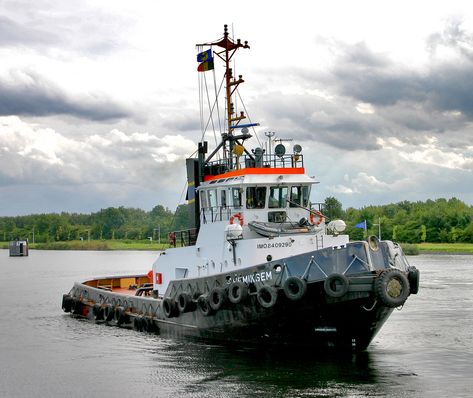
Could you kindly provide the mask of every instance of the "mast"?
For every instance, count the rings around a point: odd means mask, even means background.
[[[222,132],[222,141],[206,160],[206,163],[210,161],[213,156],[217,153],[219,149],[223,149],[223,159],[226,161],[229,168],[233,169],[232,153],[235,143],[240,144],[239,140],[244,140],[252,136],[245,131],[238,135],[233,134],[235,129],[243,127],[240,123],[246,117],[243,111],[237,116],[235,116],[235,111],[232,99],[233,94],[240,84],[244,82],[241,74],[236,80],[233,76],[233,72],[230,63],[236,51],[240,48],[250,49],[247,40],[242,44],[240,39],[233,41],[229,36],[228,27],[225,23],[223,38],[217,41],[209,43],[200,44],[196,45],[200,47],[206,46],[215,47],[219,47],[223,49],[214,50],[214,54],[220,58],[224,62],[225,72],[225,89],[226,111],[226,131]]]

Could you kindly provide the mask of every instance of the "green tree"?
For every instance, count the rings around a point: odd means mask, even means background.
[[[326,217],[330,220],[332,220],[344,218],[344,214],[341,202],[339,201],[334,197],[327,197],[324,202],[324,213]]]

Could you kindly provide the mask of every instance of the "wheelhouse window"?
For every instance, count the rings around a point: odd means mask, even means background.
[[[208,202],[210,207],[217,207],[217,191],[213,189],[208,191]]]
[[[240,207],[241,207],[242,197],[242,192],[240,188],[232,188],[232,199],[233,207],[237,208]]]
[[[291,188],[290,203],[290,207],[306,207],[308,206],[309,196],[309,187],[307,186],[292,186]]]
[[[310,187],[308,186],[303,186],[302,189],[302,206],[307,208],[309,205]]]
[[[223,208],[227,207],[227,196],[226,191],[224,188],[220,193],[221,201],[221,205]]]
[[[288,187],[270,187],[270,192],[268,206],[270,208],[285,208],[287,204]]]
[[[200,193],[200,197],[201,207],[205,209],[206,208],[208,208],[207,191],[201,191]]]
[[[265,207],[266,189],[266,187],[248,187],[246,191],[246,207],[249,209],[261,209]]]

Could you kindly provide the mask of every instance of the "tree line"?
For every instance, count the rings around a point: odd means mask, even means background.
[[[158,205],[148,212],[141,209],[120,207],[110,207],[91,214],[65,213],[55,214],[39,214],[10,217],[0,217],[0,240],[7,241],[19,238],[28,238],[30,242],[45,243],[57,241],[117,239],[141,240],[150,238],[154,240],[165,239],[169,231],[187,229],[188,217],[187,205],[179,205],[175,212]]]
[[[343,210],[341,203],[333,196],[325,199],[325,214],[331,219],[341,218],[347,222],[347,232],[352,240],[362,239],[366,234],[363,228],[357,228],[356,225],[363,223],[366,219],[367,234],[379,236],[380,231],[382,239],[388,239],[399,242],[407,243],[440,242],[444,243],[467,242],[473,243],[473,206],[468,205],[456,198],[431,200],[414,202],[404,201],[393,204],[364,207],[360,209],[350,208]]]
[[[0,217],[0,240],[7,241],[19,238],[27,238],[38,243],[59,241],[115,239],[141,240],[145,239],[166,240],[168,232],[188,229],[188,214],[187,205],[179,205],[174,212],[158,204],[149,212],[137,208],[111,207],[89,214],[66,213],[54,214],[39,214],[10,217]],[[405,243],[438,242],[473,242],[473,207],[455,198],[413,202],[405,201],[393,204],[363,207],[359,209],[351,208],[343,209],[342,205],[335,197],[327,197],[323,205],[323,212],[328,220],[341,219],[347,223],[346,231],[352,240],[364,239],[367,235],[379,235],[383,238]],[[366,221],[367,231],[355,226]]]

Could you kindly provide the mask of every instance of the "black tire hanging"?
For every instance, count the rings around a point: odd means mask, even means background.
[[[228,290],[228,298],[231,303],[236,304],[240,303],[244,301],[245,301],[248,296],[248,288],[246,284],[242,282],[238,281],[231,283]]]
[[[284,292],[287,298],[293,301],[300,300],[305,294],[307,290],[307,285],[306,281],[298,277],[294,276],[287,278],[283,286]]]
[[[94,317],[94,318],[96,321],[103,320],[103,311],[102,307],[99,303],[95,303],[92,310]]]
[[[162,305],[163,312],[166,317],[169,318],[176,316],[176,305],[174,300],[168,297],[169,298],[164,298]]]
[[[211,290],[208,298],[210,307],[215,311],[217,311],[223,306],[227,299],[227,297],[225,289],[217,287],[216,287]]]
[[[143,321],[142,323],[143,317],[141,316],[135,316],[134,320],[133,321],[133,329],[136,331],[143,331]]]
[[[121,325],[126,322],[126,316],[124,307],[120,306],[117,306],[114,311],[114,319],[117,324],[117,325]]]
[[[141,326],[142,331],[150,333],[153,333],[155,330],[155,325],[154,321],[151,317],[147,316],[142,316],[141,318],[141,322],[142,328]]]
[[[112,307],[111,304],[105,304],[103,308],[103,316],[105,321],[108,322],[112,320],[114,315],[114,312]]]
[[[82,306],[82,304],[81,300],[76,298],[72,298],[71,301],[71,310],[70,312],[75,315],[81,314],[83,304]]]
[[[190,294],[185,292],[181,292],[177,297],[177,307],[180,313],[183,313],[188,312],[192,310],[192,304],[193,306],[192,298]]]
[[[419,289],[420,277],[420,273],[419,271],[416,267],[412,266],[408,268],[408,279],[410,287],[410,293],[413,294],[417,294]]]
[[[260,305],[264,308],[273,308],[277,301],[277,289],[271,286],[265,285],[258,290],[257,295],[257,299]]]
[[[326,294],[330,297],[335,298],[339,298],[343,296],[348,292],[349,286],[349,282],[348,278],[344,275],[335,273],[328,276],[324,283],[324,289]]]
[[[200,296],[199,297],[197,301],[197,306],[204,316],[208,316],[212,314],[213,312],[213,310],[211,306],[210,305],[209,300],[207,295],[204,294]]]
[[[63,311],[67,313],[71,312],[72,298],[69,294],[64,294],[63,297],[62,303],[62,307]]]
[[[410,285],[407,276],[401,271],[397,269],[386,269],[375,279],[375,290],[376,296],[380,299],[382,303],[388,307],[393,308],[403,305],[410,293]]]

